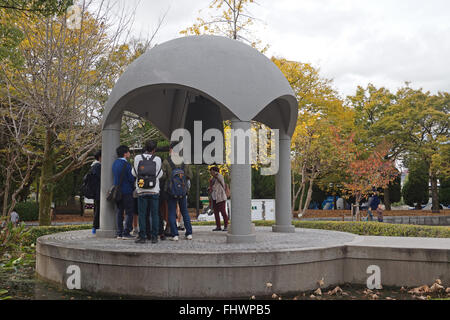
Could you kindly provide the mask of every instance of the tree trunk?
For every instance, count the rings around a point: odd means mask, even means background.
[[[437,182],[437,177],[435,173],[432,173],[430,176],[431,185],[432,205],[432,212],[434,213],[438,213],[440,212],[439,205],[439,196]]]
[[[47,226],[51,225],[51,213],[52,193],[53,185],[52,179],[54,172],[53,150],[52,143],[53,138],[51,130],[47,130],[44,148],[44,152],[42,162],[41,175],[40,180],[40,184],[39,211],[39,226]]]
[[[306,185],[302,182],[300,198],[299,199],[299,204],[298,208],[299,212],[298,217],[300,217],[304,214],[300,212],[302,210],[303,202],[304,192],[306,188]]]
[[[333,195],[333,209],[336,210],[337,210],[337,199],[336,195]]]
[[[9,191],[11,183],[11,180],[12,170],[8,167],[6,171],[6,178],[4,187],[5,187],[4,191],[3,200],[2,216],[6,216],[8,211],[8,207]]]
[[[306,213],[306,209],[307,210],[310,203],[312,197],[313,185],[314,180],[312,180],[309,182],[308,193],[307,191],[307,196],[304,207],[302,212],[302,216]]]
[[[390,199],[389,186],[385,188],[384,189],[384,199],[385,211],[391,211],[391,203]]]
[[[356,221],[361,221],[360,216],[360,196],[356,196],[355,203],[356,209],[355,207],[356,212],[355,217],[356,215]]]

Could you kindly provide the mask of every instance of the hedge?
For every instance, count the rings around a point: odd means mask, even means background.
[[[293,225],[298,228],[319,229],[338,231],[351,233],[359,235],[405,237],[418,237],[441,238],[450,238],[450,227],[442,226],[432,226],[404,225],[372,222],[353,222],[331,221],[294,221]],[[46,226],[30,227],[30,232],[27,236],[26,243],[28,245],[35,244],[38,237],[46,235],[61,232],[91,229],[93,225],[67,225],[65,226]],[[276,223],[273,221],[255,221],[255,226],[271,226]],[[215,221],[205,221],[201,222],[193,222],[192,225],[204,226],[215,225]]]
[[[38,203],[29,201],[27,202],[20,202],[16,204],[14,209],[19,215],[20,222],[21,221],[35,221],[39,219],[39,207]]]
[[[441,238],[450,238],[450,227],[442,226],[427,226],[398,224],[393,224],[374,222],[353,222],[331,221],[293,221],[293,225],[298,228],[319,229],[338,231],[351,233],[359,235],[405,237],[418,237]],[[276,223],[273,221],[255,221],[255,226],[271,226]],[[211,221],[203,222],[192,222],[196,225],[215,225],[215,222]]]

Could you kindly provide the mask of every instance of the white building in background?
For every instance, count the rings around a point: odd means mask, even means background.
[[[252,199],[251,204],[251,221],[266,220],[275,220],[275,199]],[[205,213],[201,213],[198,217],[198,221],[215,221],[214,213],[210,212],[210,214]],[[230,200],[227,200],[226,211],[231,219]]]

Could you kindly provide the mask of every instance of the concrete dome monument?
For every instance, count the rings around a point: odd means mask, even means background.
[[[278,232],[294,232],[295,228],[291,225],[290,186],[290,139],[294,131],[297,119],[298,104],[293,91],[284,75],[267,57],[248,45],[224,37],[204,35],[179,38],[159,45],[149,50],[133,62],[118,80],[110,95],[106,105],[103,119],[101,208],[100,229],[97,235],[109,237],[114,235],[115,224],[113,204],[106,201],[105,195],[112,182],[111,165],[115,158],[115,149],[119,144],[120,130],[123,112],[130,111],[149,121],[168,138],[175,129],[186,127],[187,101],[197,96],[202,96],[210,101],[211,110],[216,109],[220,121],[231,120],[233,129],[249,129],[251,119],[260,122],[271,128],[279,130],[279,170],[276,177],[276,224],[272,230]],[[255,238],[251,222],[251,168],[249,164],[231,164],[232,222],[227,242],[253,242]]]

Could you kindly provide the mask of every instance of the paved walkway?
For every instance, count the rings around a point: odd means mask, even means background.
[[[226,242],[226,232],[212,232],[213,226],[193,226],[193,241],[184,239],[184,232],[180,232],[180,240],[176,242],[168,239],[164,241],[160,241],[156,244],[152,244],[149,241],[144,244],[137,244],[132,240],[121,240],[109,238],[100,238],[91,234],[90,230],[74,231],[67,232],[46,236],[45,243],[53,242],[58,243],[58,245],[70,247],[80,247],[92,249],[110,250],[162,252],[187,252],[191,251],[196,252],[224,252],[247,251],[269,251],[312,248],[331,247],[345,244],[354,240],[357,236],[352,234],[334,231],[307,229],[296,229],[296,233],[273,233],[271,227],[256,227],[256,242],[247,244],[231,244]]]

